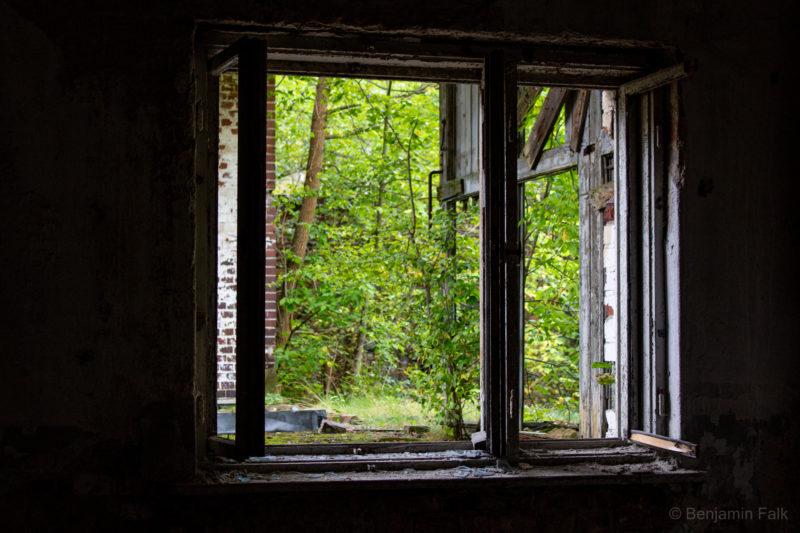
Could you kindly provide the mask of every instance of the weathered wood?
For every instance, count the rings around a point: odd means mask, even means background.
[[[630,96],[647,92],[666,85],[689,76],[697,68],[693,61],[686,61],[635,79],[623,84],[619,88],[619,94],[623,96]]]
[[[517,159],[517,175],[518,183],[522,183],[549,175],[566,171],[577,167],[578,163],[578,157],[566,144],[552,149],[544,150],[535,168],[530,170],[526,157]]]
[[[300,32],[250,28],[248,34],[254,37],[269,37],[269,53],[281,58],[302,55],[315,55],[332,59],[340,57],[346,60],[371,59],[383,57],[407,58],[417,60],[426,59],[479,61],[488,53],[497,47],[497,42],[471,39],[467,44],[463,38],[451,39],[435,36],[407,39],[375,34],[361,35],[344,32],[332,35],[331,30],[309,31]],[[664,64],[670,58],[670,51],[662,49],[622,47],[611,41],[591,46],[562,45],[543,42],[515,42],[506,40],[503,44],[521,55],[519,71],[527,71],[548,68],[585,69],[608,73],[641,72],[653,65]],[[223,46],[235,42],[243,33],[240,25],[200,24],[198,28],[198,34],[203,39]]]
[[[541,87],[525,87],[518,98],[517,107],[517,123],[520,124],[523,120],[535,102],[542,89]]]
[[[674,452],[694,457],[696,456],[696,445],[682,440],[666,438],[660,435],[656,435],[636,430],[631,430],[630,440],[643,445]]]
[[[318,433],[344,433],[348,432],[348,426],[344,424],[325,419],[319,426]]]
[[[484,88],[483,154],[484,172],[481,195],[483,204],[481,227],[482,233],[482,290],[481,319],[484,399],[483,414],[489,452],[500,457],[512,457],[518,452],[519,407],[520,325],[520,257],[518,187],[516,176],[516,116],[517,106],[516,67],[504,51],[495,51],[486,56]]]
[[[464,181],[461,179],[455,179],[455,180],[443,182],[437,189],[437,197],[440,202],[446,202],[461,195],[464,191]]]
[[[421,458],[415,459],[404,456],[385,458],[363,458],[358,457],[351,460],[340,460],[328,458],[322,458],[318,460],[291,460],[287,456],[286,460],[270,462],[226,463],[219,464],[214,467],[218,471],[245,470],[252,472],[266,473],[273,472],[299,472],[308,473],[331,472],[360,472],[395,471],[408,469],[423,470],[450,469],[458,466],[479,467],[495,466],[497,459],[493,457],[473,458]]]
[[[526,142],[523,150],[523,154],[526,158],[530,169],[535,167],[542,153],[545,144],[552,131],[567,93],[567,89],[563,88],[555,87],[549,90],[533,128],[531,133]]]
[[[440,187],[455,179],[455,124],[456,118],[455,101],[456,85],[452,83],[445,83],[440,85],[439,98],[439,109],[440,131],[441,138],[440,143],[440,159],[442,166],[442,172],[440,176]],[[442,192],[437,188],[438,201],[443,202],[444,198]]]
[[[267,84],[266,43],[260,40],[244,39],[239,44],[239,136],[238,144],[237,263],[236,371],[237,427],[236,454],[241,457],[264,454],[264,435],[265,316],[264,297],[265,292],[266,160],[266,106]]]
[[[531,450],[533,451],[542,449],[551,450],[570,450],[620,447],[629,445],[628,441],[622,439],[583,438],[579,439],[568,439],[564,440],[558,439],[547,439],[523,441],[520,442],[520,448],[524,450]]]
[[[637,164],[638,151],[634,141],[636,136],[632,131],[636,127],[638,111],[621,90],[618,95],[615,131],[615,169],[614,185],[615,191],[614,202],[616,229],[618,292],[616,301],[618,358],[617,365],[617,416],[619,436],[626,437],[632,427],[639,426],[641,409],[638,400],[640,394],[638,385],[640,374],[634,355],[639,342],[638,328],[633,326],[639,314],[639,303],[638,286],[631,283],[639,277],[638,265],[632,258],[638,256],[638,239],[632,233],[636,228],[638,218],[635,187],[636,183],[632,175]]]
[[[216,433],[215,401],[216,379],[216,324],[217,292],[216,288],[217,272],[217,242],[216,235],[217,221],[218,105],[219,88],[218,78],[209,73],[205,51],[200,44],[199,53],[195,55],[195,62],[197,86],[196,148],[195,155],[196,173],[195,220],[196,331],[195,336],[196,361],[195,368],[195,382],[196,414],[195,425],[196,459],[205,457],[208,448],[207,438]]]
[[[650,210],[648,238],[651,244],[650,260],[652,263],[649,282],[650,290],[649,302],[651,319],[642,326],[648,327],[652,354],[652,379],[651,384],[654,407],[653,425],[654,433],[666,435],[669,405],[667,393],[666,372],[666,317],[665,266],[666,186],[666,155],[664,135],[665,127],[665,95],[663,89],[653,90],[649,98],[652,117],[649,124],[650,131],[652,160],[650,164],[651,177],[645,201],[649,204]]]
[[[592,368],[593,363],[603,361],[604,339],[604,328],[603,297],[604,293],[603,250],[603,215],[591,205],[589,192],[602,184],[602,170],[598,150],[580,150],[578,170],[579,190],[580,280],[579,340],[580,344],[579,372],[580,410],[580,435],[585,438],[600,438],[604,436],[604,387],[597,382],[595,375],[598,371]],[[591,91],[585,138],[586,145],[597,146],[601,135],[600,91]]]
[[[458,192],[459,197],[479,191],[480,169],[478,156],[481,150],[480,143],[480,111],[481,107],[479,89],[477,85],[466,85],[460,84],[455,86],[455,90],[453,94],[453,143],[454,179],[461,180],[463,184],[462,190]]]
[[[235,441],[215,436],[207,437],[207,449],[218,457],[223,457],[232,458],[236,456],[236,452]]]
[[[405,62],[396,60],[379,63],[333,62],[309,60],[307,61],[274,59],[271,55],[270,60],[270,72],[275,74],[346,78],[395,80],[444,81],[458,83],[475,83],[481,80],[481,69],[469,64],[465,66],[418,62],[411,67]]]
[[[570,147],[573,152],[578,152],[581,148],[587,115],[589,107],[590,95],[590,91],[584,89],[576,92],[575,101],[572,111],[570,139]]]
[[[317,454],[321,455],[352,454],[358,455],[362,454],[418,452],[439,452],[451,450],[469,450],[474,449],[470,441],[427,441],[423,442],[374,442],[339,444],[309,444],[287,445],[265,445],[265,453],[269,455],[308,455]]]
[[[526,451],[521,456],[521,461],[535,466],[552,465],[561,465],[581,463],[590,463],[606,465],[615,465],[645,463],[652,462],[657,458],[651,449],[641,448],[637,450],[628,450],[624,452],[620,452],[616,450],[602,451],[598,450],[585,453],[555,453],[549,454]]]
[[[667,435],[676,439],[682,434],[681,413],[681,321],[675,318],[681,316],[680,309],[681,294],[680,279],[680,209],[679,203],[683,186],[683,164],[681,158],[681,145],[680,116],[678,90],[678,83],[674,81],[669,84],[668,94],[668,130],[665,126],[665,140],[669,152],[667,164],[666,218],[665,257],[665,281],[667,328],[667,385],[670,409],[668,423]]]
[[[213,76],[218,76],[229,70],[233,70],[238,65],[239,59],[239,41],[237,41],[220,51],[210,59],[208,71]]]
[[[679,320],[667,320],[665,315],[676,316],[678,305],[667,295],[678,288],[678,261],[667,248],[668,240],[677,238],[678,206],[680,175],[677,131],[673,130],[673,119],[677,124],[677,97],[674,93],[676,81],[690,74],[694,66],[689,62],[664,69],[622,85],[618,91],[616,131],[617,160],[615,207],[617,219],[619,299],[618,306],[619,381],[618,395],[620,435],[625,436],[633,427],[660,432],[669,430],[678,436],[680,429],[680,419],[664,408],[680,399],[677,389],[679,379],[678,350]],[[653,103],[654,89],[669,84],[669,105],[665,112],[663,105]],[[665,357],[673,364],[667,373]],[[669,154],[663,154],[665,144],[669,144]],[[656,115],[660,116],[661,126],[656,126]],[[663,177],[667,166],[669,179]],[[670,132],[668,139],[663,138],[666,131]]]

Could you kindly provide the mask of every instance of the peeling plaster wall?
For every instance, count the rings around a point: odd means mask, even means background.
[[[681,205],[681,372],[684,439],[699,443],[701,464],[710,474],[698,493],[677,495],[698,505],[756,508],[763,505],[788,507],[795,522],[800,516],[794,477],[798,469],[798,420],[797,277],[790,259],[799,242],[794,214],[798,189],[791,146],[797,133],[789,94],[795,61],[789,2],[719,4],[690,0],[654,4],[631,0],[588,2],[456,1],[396,3],[383,0],[360,3],[338,0],[308,5],[281,0],[180,3],[89,1],[81,4],[14,0],[0,4],[0,87],[2,262],[3,339],[0,435],[0,494],[14,489],[16,506],[33,514],[43,493],[64,505],[79,494],[104,494],[104,512],[135,517],[148,510],[124,506],[118,494],[144,494],[146,483],[185,479],[194,471],[193,398],[194,334],[194,137],[193,36],[195,19],[312,27],[354,27],[410,33],[449,32],[588,42],[604,40],[661,42],[698,61],[698,70],[681,88],[686,153]],[[664,512],[656,498],[646,501],[653,516]],[[542,509],[533,498],[526,509],[533,513]],[[582,492],[586,498],[601,498],[599,490]],[[504,527],[500,518],[488,525]]]

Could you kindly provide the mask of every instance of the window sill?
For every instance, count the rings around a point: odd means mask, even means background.
[[[609,446],[583,448],[553,449],[546,446],[530,447],[522,451],[520,459],[512,466],[500,462],[485,452],[466,453],[462,450],[440,453],[416,454],[412,453],[372,454],[357,456],[288,456],[257,458],[243,462],[219,462],[208,465],[197,481],[175,487],[179,493],[186,495],[341,490],[411,490],[427,488],[466,488],[478,486],[488,488],[504,488],[545,486],[692,483],[704,480],[705,472],[680,466],[675,458],[632,443],[618,441]]]

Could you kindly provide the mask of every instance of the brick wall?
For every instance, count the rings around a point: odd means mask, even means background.
[[[220,79],[219,118],[218,216],[217,296],[218,300],[217,321],[217,398],[235,398],[235,346],[236,301],[237,205],[238,91],[238,77],[236,73],[225,73]],[[266,176],[267,198],[266,245],[265,339],[266,343],[265,364],[275,364],[272,354],[275,344],[275,335],[277,306],[275,285],[276,279],[276,232],[274,221],[276,210],[269,192],[275,188],[275,123],[274,78],[269,77],[267,91],[267,131]]]

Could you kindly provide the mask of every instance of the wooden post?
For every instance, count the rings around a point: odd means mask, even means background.
[[[592,363],[604,361],[604,322],[603,301],[604,291],[603,236],[604,227],[603,214],[590,204],[590,192],[603,183],[601,163],[602,159],[602,133],[600,91],[587,91],[588,97],[585,106],[589,111],[579,113],[586,117],[585,145],[594,148],[584,152],[580,143],[577,149],[578,154],[580,233],[580,325],[579,329],[580,345],[579,369],[580,373],[580,434],[582,438],[603,438],[604,415],[603,386],[596,381],[595,374],[601,371],[592,368]]]
[[[518,450],[519,409],[520,327],[520,252],[518,200],[518,186],[516,176],[516,130],[517,108],[516,66],[505,51],[493,51],[486,57],[484,76],[483,173],[481,197],[481,214],[483,265],[482,290],[482,327],[484,370],[483,381],[484,399],[484,428],[487,434],[487,448],[490,453],[502,457],[515,456]]]
[[[236,377],[237,425],[236,452],[239,457],[260,456],[264,453],[265,310],[264,306],[265,284],[266,160],[266,85],[267,81],[266,42],[254,39],[242,39],[239,51],[239,118],[237,226],[238,238],[237,266]]]

